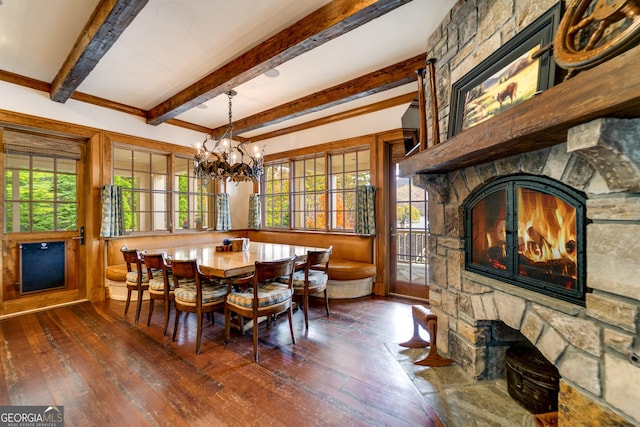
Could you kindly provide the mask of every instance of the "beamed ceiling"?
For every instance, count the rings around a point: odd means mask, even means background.
[[[454,0],[175,0],[0,0],[0,80],[46,92],[53,102],[66,103],[71,99],[94,104],[142,117],[152,126],[165,123],[216,135],[226,124],[228,119],[226,91],[233,89],[239,93],[233,100],[234,129],[242,136],[257,140],[307,127],[411,102],[417,91],[415,70],[425,66],[427,39],[453,5]]]

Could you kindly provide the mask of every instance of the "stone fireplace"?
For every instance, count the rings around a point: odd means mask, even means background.
[[[438,348],[477,380],[505,377],[505,351],[515,343],[526,341],[535,346],[561,375],[558,402],[559,425],[637,425],[640,421],[640,367],[638,363],[640,308],[640,119],[614,119],[604,118],[569,128],[567,141],[539,149],[442,173],[417,174],[413,180],[429,191],[430,255],[430,304],[438,319]],[[580,296],[567,298],[518,284],[500,274],[483,274],[483,268],[474,268],[469,236],[474,225],[468,210],[477,205],[477,191],[493,183],[502,183],[505,177],[529,177],[536,182],[557,183],[583,199],[583,219],[576,223],[575,241],[562,243],[564,250],[585,253],[581,263],[562,270],[566,276],[560,279],[562,288],[574,277]],[[539,251],[544,238],[537,236],[538,242],[531,246]],[[517,238],[510,247],[519,246]]]
[[[585,195],[562,183],[543,176],[524,174],[515,174],[499,177],[475,190],[463,204],[465,239],[465,270],[470,271],[584,306],[585,290],[584,282],[585,260],[584,240],[585,232]]]

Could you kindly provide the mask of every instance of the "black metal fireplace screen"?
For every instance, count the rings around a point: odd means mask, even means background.
[[[484,275],[577,304],[585,305],[585,195],[557,181],[544,177],[525,175],[512,175],[502,177],[484,186],[472,194],[464,204],[466,269]]]

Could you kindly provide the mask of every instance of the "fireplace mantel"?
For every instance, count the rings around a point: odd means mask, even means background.
[[[459,133],[442,143],[417,153],[401,162],[399,166],[401,177],[417,174],[438,174],[540,149],[567,141],[568,128],[602,117],[614,117],[623,118],[640,117],[640,74],[637,67],[640,62],[640,45],[592,69],[584,71],[536,96],[519,104],[495,117]]]

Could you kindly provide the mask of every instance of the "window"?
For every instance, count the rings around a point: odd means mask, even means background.
[[[264,199],[265,225],[269,228],[289,228],[290,223],[289,219],[290,197],[289,191],[290,187],[289,162],[283,162],[265,166],[264,181]]]
[[[293,161],[294,169],[294,186],[292,194],[293,200],[293,204],[292,208],[294,221],[292,225],[297,228],[312,229],[320,229],[325,230],[327,226],[326,214],[327,210],[326,191],[326,159],[324,155],[320,157],[299,160]]]
[[[335,230],[348,231],[355,231],[356,206],[356,186],[369,185],[371,181],[370,166],[370,158],[369,149],[347,153],[330,155],[331,170],[330,175],[331,224]]]
[[[202,186],[200,180],[194,177],[194,173],[193,158],[175,157],[174,187],[174,222],[177,228],[189,229],[190,228],[209,228],[213,226],[213,195],[210,191],[212,184]]]
[[[82,144],[79,140],[5,128],[0,130],[4,148],[4,204],[5,212],[4,225],[6,232],[37,232],[72,231],[78,228],[77,220],[78,204],[77,199],[78,177],[77,161],[82,158]]]
[[[355,231],[356,195],[356,186],[370,184],[370,152],[368,148],[346,152],[316,155],[312,157],[274,163],[266,166],[263,181],[263,200],[265,216],[265,227],[270,228],[290,228],[314,230],[331,230],[351,232]]]
[[[123,188],[123,198],[125,231],[156,231],[169,229],[168,178],[168,155],[124,148],[114,147],[113,166],[113,183]]]
[[[43,157],[42,155],[24,154],[5,154],[5,232],[40,232],[77,230],[77,214],[78,204],[76,198],[77,179],[76,160],[71,159]]]

